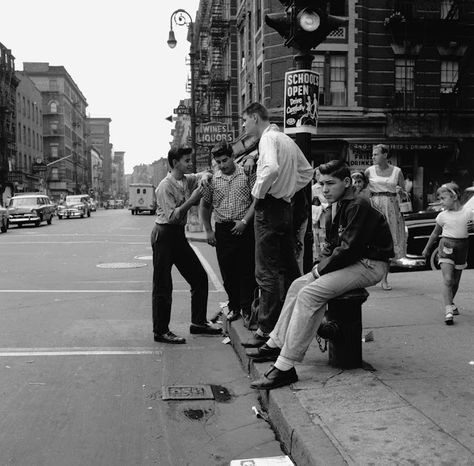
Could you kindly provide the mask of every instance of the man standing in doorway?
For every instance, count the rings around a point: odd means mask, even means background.
[[[291,201],[296,192],[305,187],[312,179],[313,169],[296,143],[287,135],[279,131],[278,127],[270,123],[267,109],[259,103],[252,103],[243,111],[244,129],[248,135],[259,138],[259,156],[257,164],[257,178],[251,194],[255,197],[256,278],[261,293],[258,314],[258,327],[252,339],[242,344],[247,347],[258,347],[264,343],[277,322],[288,288],[294,279],[300,276],[300,271],[296,260]]]
[[[191,158],[192,148],[172,148],[167,155],[171,171],[160,183],[156,191],[157,199],[157,214],[154,228],[151,235],[151,241],[153,252],[153,282],[152,299],[154,340],[158,342],[176,344],[185,344],[185,339],[171,332],[169,328],[172,300],[172,284],[171,269],[174,264],[191,287],[191,318],[190,333],[197,334],[220,335],[222,330],[213,326],[207,322],[208,277],[201,263],[185,237],[185,228],[188,210],[199,201],[203,193],[203,185],[207,184],[211,174],[206,172],[195,174],[188,174],[192,167]]]

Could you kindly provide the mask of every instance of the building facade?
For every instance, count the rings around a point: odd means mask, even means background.
[[[126,195],[125,189],[124,170],[124,162],[125,152],[121,151],[115,151],[114,154],[112,164],[112,194],[115,199],[125,199]]]
[[[12,161],[11,173],[14,178],[15,192],[35,192],[37,191],[46,192],[46,168],[43,155],[43,113],[42,96],[32,80],[22,72],[17,71],[16,75],[19,82],[17,89],[16,104],[16,154]]]
[[[99,205],[102,205],[103,183],[103,160],[102,156],[99,151],[94,148],[95,147],[90,147],[91,173],[90,195],[97,201]]]
[[[16,112],[16,89],[18,84],[18,80],[15,73],[15,59],[10,50],[0,43],[0,202],[3,206],[13,194],[15,178],[10,172],[16,152],[16,126],[15,122]]]
[[[103,117],[89,118],[87,119],[88,131],[89,129],[88,144],[99,152],[102,158],[103,180],[103,186],[101,194],[104,200],[109,199],[112,195],[112,145],[110,142],[110,124],[112,120],[109,118]]]
[[[48,166],[47,177],[47,191],[52,199],[59,200],[70,194],[85,193],[89,191],[90,169],[88,162],[89,158],[86,140],[87,135],[86,118],[87,101],[77,85],[63,66],[52,66],[47,63],[24,63],[23,73],[29,77],[40,91],[42,96],[43,122],[43,145],[44,159]]]
[[[416,209],[422,208],[432,199],[437,187],[445,181],[454,180],[464,188],[474,181],[474,52],[474,2],[465,0],[333,0],[326,3],[328,13],[345,18],[346,24],[335,30],[313,52],[312,69],[319,74],[319,99],[318,134],[312,136],[310,159],[316,165],[333,158],[344,158],[354,170],[362,170],[370,164],[373,144],[382,143],[389,145],[392,163],[400,166],[405,174],[413,179],[413,203]],[[221,17],[220,6],[224,4],[215,0],[202,0],[197,14],[195,35],[196,55],[200,60],[196,78],[197,103],[197,119],[211,117],[213,103],[221,102],[224,114],[230,112],[237,117],[250,102],[259,101],[269,109],[272,121],[282,126],[283,118],[285,72],[296,69],[295,50],[283,46],[284,39],[264,22],[264,14],[285,11],[279,0],[230,0]],[[230,74],[225,85],[207,64],[220,54],[229,65]],[[256,141],[247,141],[243,133],[236,137],[234,146],[237,153],[251,150]],[[221,91],[222,99],[216,101],[212,89]]]

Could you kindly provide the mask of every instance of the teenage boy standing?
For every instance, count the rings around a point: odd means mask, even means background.
[[[161,181],[156,191],[157,199],[157,214],[154,228],[151,234],[151,243],[153,251],[153,279],[152,300],[154,340],[158,342],[177,344],[185,344],[185,339],[172,333],[169,328],[171,314],[172,296],[173,289],[171,271],[174,264],[191,287],[191,318],[190,333],[198,334],[221,335],[221,329],[213,326],[207,322],[208,277],[201,263],[185,237],[185,228],[188,210],[194,205],[198,203],[203,193],[204,186],[212,174],[205,172],[194,174],[188,174],[192,167],[191,157],[192,149],[188,148],[172,148],[168,154],[168,161],[172,171]]]
[[[232,147],[226,143],[215,145],[211,152],[218,168],[212,179],[204,190],[204,194],[201,202],[201,216],[207,236],[207,241],[211,246],[215,246],[220,270],[223,280],[223,284],[229,299],[227,320],[232,321],[237,319],[242,311],[243,316],[249,316],[255,288],[255,246],[253,222],[254,208],[251,192],[255,176],[247,176],[243,168],[235,163]],[[211,213],[213,209],[215,218],[215,233],[211,224]]]
[[[313,268],[311,272],[295,280],[290,287],[279,319],[267,342],[262,346],[247,355],[258,362],[276,360],[275,364],[262,377],[251,384],[252,389],[272,389],[293,383],[298,380],[294,364],[302,360],[322,321],[328,301],[350,290],[374,285],[382,279],[388,268],[389,259],[394,255],[392,238],[389,227],[383,215],[371,206],[366,198],[356,195],[352,186],[351,174],[349,168],[343,161],[334,160],[319,166],[320,174],[319,182],[323,188],[323,194],[332,207],[332,218],[328,214],[326,224],[326,243],[321,252],[320,261]]]
[[[259,347],[265,342],[278,319],[287,290],[294,279],[301,275],[295,255],[295,247],[291,201],[296,192],[305,187],[312,179],[313,169],[296,143],[287,135],[279,131],[278,127],[270,123],[267,109],[259,103],[252,103],[243,111],[244,127],[246,133],[259,139],[259,156],[257,164],[256,181],[251,194],[255,197],[256,280],[261,291],[258,314],[258,328],[252,340],[242,343],[247,347]]]

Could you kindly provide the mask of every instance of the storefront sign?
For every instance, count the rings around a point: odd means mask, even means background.
[[[32,164],[33,172],[43,172],[47,171],[47,165],[44,163],[34,163]]]
[[[284,132],[288,134],[306,133],[317,134],[318,108],[319,84],[319,74],[313,71],[307,70],[297,70],[285,72],[285,91]]]
[[[226,142],[231,143],[234,139],[234,130],[225,123],[217,122],[208,122],[210,123],[201,124],[196,127],[196,140],[199,145],[208,146],[214,146],[214,145],[222,142]]]
[[[372,152],[373,144],[363,144],[349,144],[348,163],[350,167],[351,171],[363,171],[371,165],[372,165]]]

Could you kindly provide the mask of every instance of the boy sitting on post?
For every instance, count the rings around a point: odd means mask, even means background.
[[[332,215],[327,217],[326,230],[326,242],[321,252],[319,259],[310,273],[294,280],[288,291],[280,317],[267,342],[259,348],[246,353],[256,362],[277,361],[260,379],[252,382],[251,387],[257,389],[271,389],[295,383],[298,379],[294,366],[296,362],[301,362],[322,321],[328,301],[353,289],[371,286],[379,282],[388,268],[389,259],[394,255],[392,237],[387,223],[383,215],[371,206],[369,201],[363,197],[356,195],[352,186],[351,174],[346,162],[339,160],[334,160],[319,166],[320,175],[319,182],[323,188],[323,194],[331,205]]]

